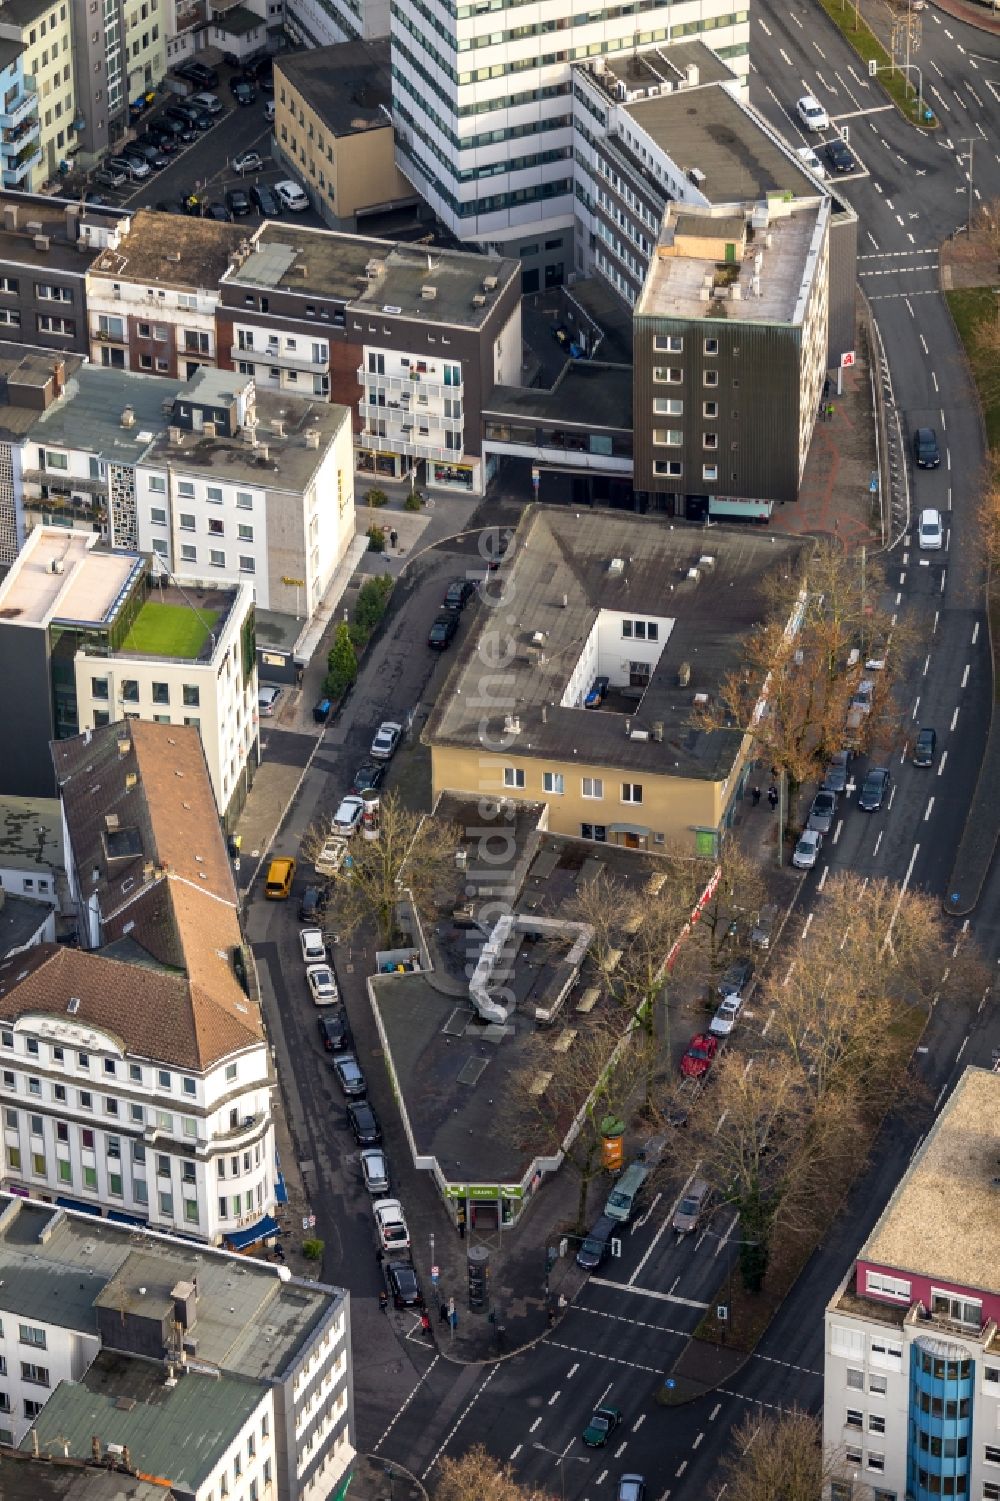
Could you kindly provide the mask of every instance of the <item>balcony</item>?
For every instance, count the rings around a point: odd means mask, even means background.
[[[461,435],[464,429],[464,418],[448,416],[436,410],[421,406],[413,407],[410,403],[391,401],[384,403],[372,402],[364,398],[358,404],[359,414],[365,422],[383,420],[396,431],[402,425],[411,425],[415,427],[422,421],[432,429],[438,428]]]
[[[419,440],[419,436],[413,434],[396,437],[384,437],[363,431],[358,435],[357,440],[361,447],[375,452],[396,454],[418,459],[432,460],[444,463],[459,463],[462,459],[462,451],[437,447]]]
[[[32,82],[25,78],[24,82],[26,91],[13,105],[9,110],[0,111],[0,130],[14,129],[24,122],[32,111],[37,111],[38,98]]]
[[[461,395],[462,383],[454,384],[445,384],[415,370],[410,372],[408,376],[385,375],[366,370],[364,366],[359,366],[357,372],[359,385],[375,388],[393,394],[418,392],[423,395],[440,397]]]
[[[92,338],[99,343],[120,346],[124,346],[127,342],[127,336],[124,321],[120,332],[105,328],[97,328],[92,331]]]
[[[2,179],[4,187],[18,187],[33,169],[42,162],[42,154],[37,144],[33,142],[21,155],[9,162],[3,161]]]
[[[275,368],[290,370],[311,374],[328,374],[330,370],[330,362],[329,355],[321,361],[310,360],[296,352],[282,353],[277,349],[268,348],[264,349],[242,347],[238,344],[231,347],[230,356],[233,361],[256,362]]]
[[[0,130],[0,155],[7,161],[18,158],[31,142],[38,139],[40,132],[40,126],[37,116],[31,116],[23,121],[19,126]]]

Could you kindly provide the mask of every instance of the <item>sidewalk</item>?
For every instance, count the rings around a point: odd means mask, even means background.
[[[1000,35],[1000,14],[980,4],[973,3],[969,0],[932,0],[933,8],[981,31],[994,35]]]

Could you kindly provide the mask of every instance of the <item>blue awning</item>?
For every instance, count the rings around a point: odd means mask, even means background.
[[[146,1228],[148,1224],[148,1220],[117,1210],[110,1210],[107,1216],[108,1220],[119,1223],[136,1227]]]
[[[276,1178],[275,1190],[276,1202],[280,1204],[288,1204],[288,1194],[287,1189],[283,1175],[279,1171]]]
[[[277,1221],[270,1215],[266,1215],[253,1226],[233,1232],[225,1234],[224,1239],[226,1244],[236,1250],[242,1249],[278,1233],[279,1229]]]
[[[89,1203],[72,1199],[67,1197],[59,1196],[56,1200],[57,1206],[83,1213],[101,1217],[102,1213],[100,1206]]]

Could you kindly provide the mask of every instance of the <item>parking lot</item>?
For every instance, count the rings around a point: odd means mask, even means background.
[[[233,99],[230,83],[240,72],[219,65],[219,84],[206,91],[216,94],[223,107],[210,129],[170,157],[169,164],[140,182],[130,182],[117,190],[89,180],[87,185],[116,206],[154,208],[163,202],[178,206],[193,193],[207,203],[224,204],[226,191],[235,188],[249,189],[255,182],[271,184],[290,175],[271,155],[272,127],[265,117],[266,102],[273,97],[259,90],[254,104],[238,108]],[[257,150],[265,162],[262,169],[242,176],[231,167],[232,159],[247,150]],[[174,96],[163,90],[156,103],[138,123],[129,138],[142,133],[163,114]],[[294,215],[295,222],[310,227],[324,227],[322,219],[312,208]],[[262,221],[257,210],[240,221],[252,227]]]

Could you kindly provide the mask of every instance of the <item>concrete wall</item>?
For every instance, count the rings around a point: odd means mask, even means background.
[[[55,793],[55,779],[49,752],[49,743],[54,737],[54,721],[48,644],[45,630],[2,621],[0,625],[0,702],[8,708],[0,718],[0,765],[3,769],[3,790],[8,795],[52,797]]]

